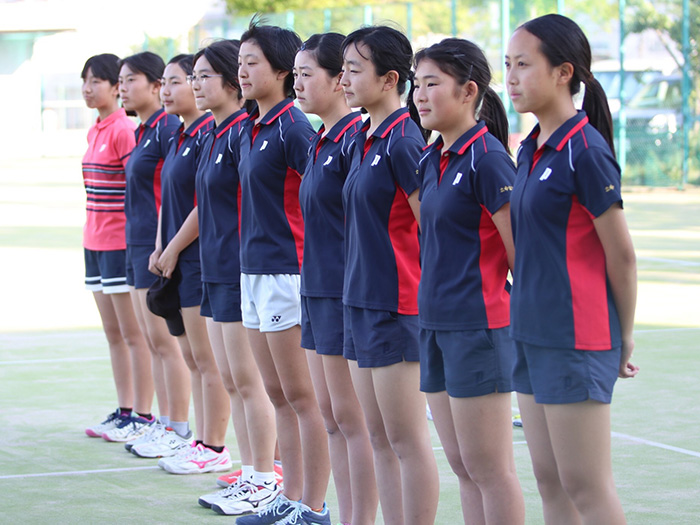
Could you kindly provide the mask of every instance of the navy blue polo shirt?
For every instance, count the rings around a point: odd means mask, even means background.
[[[257,107],[245,123],[241,138],[241,157],[239,168],[241,191],[241,212],[240,233],[241,251],[240,260],[242,274],[299,274],[303,256],[303,222],[298,195],[301,176],[306,166],[310,144],[315,133],[303,112],[295,107],[292,99],[286,99],[274,107],[256,124],[259,113]]]
[[[590,350],[606,350],[621,345],[619,320],[606,274],[605,255],[592,221],[615,204],[622,202],[620,190],[621,179],[620,170],[604,138],[589,122],[585,112],[580,111],[556,131],[538,151],[536,142],[539,126],[523,141],[518,154],[518,168],[511,201],[511,212],[516,256],[511,305],[511,334],[514,339],[535,345]]]
[[[362,116],[358,113],[350,113],[333,126],[325,136],[323,125],[313,140],[306,169],[299,190],[299,196],[304,222],[304,252],[301,273],[301,294],[308,297],[342,297],[344,266],[344,215],[342,197],[342,191],[350,166],[350,156],[348,152],[354,134],[358,132],[362,125]]]
[[[200,150],[205,135],[214,125],[214,117],[210,114],[205,114],[191,124],[187,130],[181,125],[172,143],[163,165],[161,173],[162,187],[161,232],[162,245],[164,249],[175,236],[196,205],[195,179]],[[196,239],[180,253],[179,258],[183,260],[199,261],[199,247],[198,240]]]
[[[351,166],[343,191],[343,201],[345,209],[345,244],[346,262],[343,295],[343,304],[361,308],[383,310],[408,315],[417,315],[417,291],[420,278],[420,250],[417,224],[407,199],[420,186],[418,168],[425,142],[417,125],[412,121],[406,107],[393,112],[369,137],[370,120],[366,121],[360,132],[353,137]]]
[[[515,166],[502,145],[488,130],[484,122],[479,122],[444,152],[442,137],[428,147],[420,163],[421,179],[421,254],[422,272],[418,296],[420,327],[433,330],[471,330],[509,326],[508,262],[505,247],[491,216],[509,202],[515,175]]]
[[[239,228],[240,190],[238,168],[240,157],[240,136],[244,122],[248,115],[245,110],[239,110],[217,125],[215,129],[206,135],[201,151],[199,164],[196,177],[196,186],[198,205],[200,255],[202,278],[203,282],[234,284],[240,282],[239,250]]]
[[[161,108],[135,130],[136,144],[125,167],[126,173],[125,211],[126,219],[126,244],[131,245],[154,245],[157,233],[158,216],[161,203],[161,172],[163,163],[169,149],[170,142],[181,123],[177,115],[169,115]]]

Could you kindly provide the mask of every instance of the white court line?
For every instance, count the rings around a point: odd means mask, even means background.
[[[41,473],[29,474],[7,475],[0,475],[0,480],[11,479],[17,479],[41,477],[51,477],[76,475],[99,474],[105,473],[124,472],[151,470],[158,470],[161,468],[156,465],[152,466],[136,467],[123,468],[103,469],[92,470],[72,471]],[[241,460],[232,460],[232,463],[239,464]]]
[[[640,261],[646,261],[667,263],[674,264],[681,266],[700,266],[700,262],[681,260],[653,257],[638,257],[637,259]]]
[[[31,359],[7,361],[0,361],[0,366],[9,365],[22,365],[41,364],[45,364],[67,362],[84,362],[105,360],[109,360],[109,356],[101,356],[99,357],[86,357],[62,358],[40,359]]]
[[[700,327],[677,327],[679,328],[656,329],[652,329],[634,330],[634,334],[641,333],[658,333],[667,332],[690,331],[696,331],[700,330]]]
[[[610,432],[613,437],[625,439],[649,446],[680,453],[691,456],[700,458],[700,452],[698,452],[669,445],[629,435],[616,432]]]

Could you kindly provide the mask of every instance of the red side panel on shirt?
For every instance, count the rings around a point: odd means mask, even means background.
[[[418,262],[420,258],[420,251],[418,239],[418,226],[404,192],[397,186],[396,192],[389,216],[388,232],[396,261],[398,280],[398,314],[413,315],[418,314],[417,300],[418,286],[420,279],[420,268]]]
[[[584,350],[608,350],[611,346],[611,339],[607,296],[605,255],[592,221],[592,216],[579,201],[577,197],[573,196],[571,209],[567,226],[567,268],[570,280],[576,348]]]
[[[284,193],[284,209],[295,243],[300,270],[303,258],[303,240],[304,226],[299,199],[299,188],[301,181],[301,177],[298,172],[288,167],[286,175]]]
[[[155,199],[156,215],[160,212],[162,192],[161,187],[161,173],[164,160],[162,157],[158,162],[156,169],[154,173],[153,184],[153,190]]]
[[[480,256],[479,265],[481,277],[483,301],[489,329],[501,328],[509,325],[510,319],[510,299],[505,287],[503,276],[507,274],[508,268],[506,251],[499,233],[491,218],[491,214],[482,206],[479,229],[480,245]]]

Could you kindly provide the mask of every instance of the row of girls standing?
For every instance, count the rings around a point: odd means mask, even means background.
[[[601,118],[607,107],[590,71],[590,47],[577,25],[563,17],[551,16],[533,20],[515,31],[508,50],[508,88],[517,111],[534,113],[540,123],[519,153],[518,173],[508,155],[508,131],[504,108],[490,86],[490,69],[480,48],[462,39],[448,39],[414,55],[404,34],[385,26],[363,28],[348,35],[316,35],[303,45],[291,31],[252,24],[240,43],[221,41],[198,53],[189,77],[198,109],[211,109],[217,128],[198,146],[197,207],[181,212],[174,231],[163,217],[151,268],[168,275],[199,227],[203,288],[201,313],[207,316],[214,355],[234,407],[234,425],[243,463],[242,476],[226,490],[200,497],[201,504],[223,514],[242,515],[240,525],[276,523],[331,523],[324,496],[332,467],[342,523],[373,523],[379,501],[385,523],[434,523],[438,500],[438,479],[420,391],[426,392],[448,460],[458,478],[465,522],[523,523],[524,504],[513,461],[509,393],[516,389],[547,522],[624,522],[610,469],[609,406],[614,379],[637,374],[630,362],[634,303],[634,258],[620,205],[619,174]],[[571,232],[586,246],[570,255],[553,231],[557,218],[533,219],[536,206],[551,204],[560,212],[577,216]],[[571,265],[580,270],[591,257],[597,260],[585,281],[597,283],[596,297],[570,298]],[[546,181],[554,168],[566,174],[557,191],[569,200],[558,203],[528,177],[542,158],[547,163],[537,182]],[[551,251],[556,286],[542,290],[534,241]],[[286,477],[283,491],[275,483],[272,468],[276,427]],[[223,454],[223,447],[209,442],[179,455],[181,463],[192,462],[193,454]],[[304,115],[293,106],[294,91],[303,110],[320,116],[324,124],[315,137]],[[584,107],[591,117],[574,109],[572,98],[581,80],[587,85]],[[420,125],[441,134],[427,149]],[[572,312],[554,326],[547,322],[552,311]],[[237,277],[236,226],[240,234],[240,289]],[[242,108],[242,97],[256,103],[248,117]],[[364,122],[350,107],[363,107],[370,116]],[[506,274],[515,275],[512,302]],[[193,114],[184,132],[204,116]],[[602,305],[607,315],[589,321]],[[407,109],[400,97],[410,85]]]

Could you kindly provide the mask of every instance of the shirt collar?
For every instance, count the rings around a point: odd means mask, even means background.
[[[461,155],[479,138],[488,132],[488,129],[484,121],[479,121],[476,125],[471,128],[456,140],[447,151]]]
[[[544,145],[555,150],[561,151],[574,134],[581,130],[589,121],[585,111],[579,110],[576,115],[570,118],[557,129],[549,138]],[[521,144],[525,144],[526,142],[533,141],[539,136],[540,130],[539,124],[537,124],[526,138]]]
[[[324,138],[332,141],[336,143],[342,138],[347,129],[354,125],[362,122],[362,117],[360,112],[352,112],[344,117],[334,125]],[[319,138],[320,138],[326,128],[322,125],[318,132]]]
[[[142,125],[153,128],[157,125],[158,122],[166,116],[166,114],[163,108],[159,108],[145,123],[142,123]]]
[[[259,124],[264,125],[270,125],[286,111],[294,105],[294,101],[290,98],[286,98],[271,109],[261,120]],[[251,113],[250,117],[251,121],[255,121],[259,115],[259,107],[256,105],[255,109]]]
[[[119,108],[118,110],[112,113],[107,117],[103,120],[97,119],[96,124],[97,129],[103,129],[116,120],[121,118],[126,117],[126,112],[124,108]]]
[[[191,137],[196,135],[199,130],[215,119],[211,113],[205,113],[188,127],[186,130],[182,131],[182,133]],[[182,130],[184,127],[184,123],[182,123],[180,129]]]
[[[393,128],[406,119],[411,117],[410,116],[408,108],[402,107],[397,110],[387,117],[374,131],[371,135],[381,138],[385,138]],[[370,120],[368,119],[362,129],[365,131],[370,128]]]
[[[216,138],[220,138],[223,133],[224,133],[231,127],[238,122],[248,117],[248,114],[245,109],[241,109],[228,117],[217,126],[214,131],[216,136]]]

